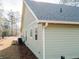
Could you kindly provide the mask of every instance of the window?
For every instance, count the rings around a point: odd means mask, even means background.
[[[27,32],[25,38],[26,36],[26,41],[27,39]]]
[[[30,37],[34,36],[32,34],[32,28],[30,31]]]
[[[65,59],[65,56],[61,56],[61,59]]]
[[[62,8],[60,8],[60,13],[62,13]]]
[[[39,39],[38,38],[37,31],[37,27],[35,30],[35,40]]]

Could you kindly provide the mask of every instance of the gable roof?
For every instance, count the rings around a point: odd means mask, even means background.
[[[38,2],[25,0],[34,13],[39,20],[52,21],[68,21],[75,22],[79,22],[79,7],[71,6],[69,6],[61,4],[54,4],[50,3]]]

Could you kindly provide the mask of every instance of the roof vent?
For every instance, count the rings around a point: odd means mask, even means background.
[[[62,13],[62,8],[60,8],[60,13]]]

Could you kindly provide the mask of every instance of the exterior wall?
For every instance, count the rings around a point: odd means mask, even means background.
[[[25,22],[24,20],[24,25],[26,25],[25,29],[27,26],[28,28],[28,24],[29,26],[32,22],[36,21],[35,17],[33,16],[28,7],[27,4],[23,3],[25,4],[25,11],[24,14],[25,12],[24,17]]]
[[[25,3],[24,1],[23,3],[23,10],[22,23],[22,27],[21,25],[22,29],[21,28],[22,32],[22,37],[24,38],[23,40],[24,42],[26,39],[26,33],[28,28],[31,23],[36,21],[34,17],[29,10],[26,4]],[[25,39],[25,40],[24,40],[24,39]]]
[[[45,45],[46,59],[61,59],[61,56],[65,56],[65,59],[79,58],[79,25],[59,25],[49,24],[47,28],[45,30],[45,37],[46,41],[45,39]]]
[[[22,12],[21,23],[21,27],[20,32],[23,32],[23,25],[24,17],[25,7],[24,9],[25,5],[23,1],[22,8]]]
[[[42,46],[43,42],[42,39],[43,41],[42,36],[43,36],[42,33],[42,25],[41,24],[37,24],[36,18],[35,18],[29,10],[27,6],[27,4],[26,6],[24,2],[24,12],[22,20],[23,19],[22,27],[23,25],[22,30],[22,36],[23,34],[22,39],[25,43],[31,50],[39,59],[43,59],[43,54],[42,56],[43,52],[43,44]],[[37,27],[37,31],[39,32],[37,32],[38,38],[39,39],[35,40],[35,30]],[[32,37],[30,36],[30,32],[32,29]]]
[[[26,14],[25,9],[25,3],[23,1],[23,6],[22,15],[21,26],[21,32],[23,32],[25,28],[25,26],[23,25],[25,25],[24,21],[25,23],[25,12]]]
[[[34,23],[28,27],[27,32],[27,41],[25,43],[31,50],[39,59],[43,59],[43,40],[42,35],[43,37],[42,33],[43,35],[42,30],[42,25],[40,24]],[[35,39],[35,30],[37,27],[37,34],[38,36],[37,35],[38,39],[36,41]],[[30,32],[32,29],[32,37],[30,36]]]

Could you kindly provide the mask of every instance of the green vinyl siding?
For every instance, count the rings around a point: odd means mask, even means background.
[[[58,25],[54,25],[56,26],[49,26],[51,27],[48,26],[45,31],[45,39],[46,37],[45,43],[45,47],[46,55],[46,59],[61,59],[61,56],[65,56],[66,59],[70,59],[79,57],[79,27],[77,26],[68,26],[68,28],[65,24],[64,26]]]

